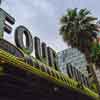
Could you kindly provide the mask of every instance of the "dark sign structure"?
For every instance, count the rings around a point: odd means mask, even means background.
[[[1,39],[0,40],[0,48],[12,54],[12,55],[16,55],[14,56],[22,58],[24,57],[24,54],[16,47],[10,43],[5,40]]]
[[[37,59],[42,60],[41,51],[41,45],[40,47],[41,43],[40,45],[40,39],[38,37],[34,37],[34,42],[35,50],[35,54]]]
[[[25,50],[29,52],[27,53],[32,53],[33,49],[33,41],[32,36],[29,31],[28,29],[23,26],[20,26],[16,28],[15,33],[15,41],[17,46],[24,51],[25,51]],[[25,34],[26,40],[26,48],[24,45],[23,38],[23,34]]]
[[[56,70],[58,70],[56,58],[57,58],[57,55],[55,51],[50,47],[45,44],[47,43],[42,42],[42,44],[39,38],[35,36],[33,40],[31,33],[26,27],[22,26],[18,26],[15,31],[15,40],[16,46],[22,50],[25,54],[24,54],[18,49],[17,48],[6,41],[1,39],[0,42],[0,47],[4,50],[5,50],[10,53],[17,57],[23,57],[25,61],[26,62],[31,65],[34,66],[32,65],[38,66],[34,64],[33,59],[30,55],[33,51],[33,42],[34,40],[35,53],[36,59],[37,59],[42,62],[46,64],[48,66],[52,67]],[[5,30],[8,34],[9,33],[12,31],[12,28],[8,25],[4,23],[7,21],[11,24],[14,24],[15,23],[15,19],[5,12],[4,10],[0,9],[0,14],[1,14],[0,18],[1,20],[0,24],[1,22],[0,29],[2,34],[3,34]],[[87,86],[88,86],[86,82],[84,81],[86,81],[85,76],[84,76],[70,65],[71,64],[67,64],[66,71],[67,69],[67,73],[69,77],[74,79],[75,80],[79,81]],[[23,35],[25,35],[26,39],[25,43],[26,43],[24,46]],[[44,66],[42,65],[40,64],[40,66]],[[3,38],[2,36],[1,38]],[[2,45],[3,44],[5,45]]]
[[[33,40],[32,36],[30,32],[26,27],[22,26],[18,26],[15,31],[15,42],[18,48],[19,48],[25,52],[26,54],[30,55],[32,53],[33,49]],[[34,37],[34,43],[35,51],[35,55],[37,59],[43,62],[43,61],[45,61],[44,63],[48,64],[49,66],[53,66],[57,65],[55,61],[56,57],[55,55],[56,55],[54,51],[54,50],[49,47],[48,46],[47,48],[45,43],[40,43],[40,39],[38,37]],[[0,20],[0,38],[3,38],[4,31],[8,33],[11,33],[12,29],[11,26],[10,26],[7,24],[6,23],[7,20],[12,26],[15,22],[15,19],[8,14],[2,9],[0,7],[0,16],[1,14],[0,18],[1,22]],[[26,45],[24,45],[23,36],[24,34],[26,38],[25,44],[26,42]],[[54,67],[57,69],[56,67],[58,66]]]
[[[57,55],[55,51],[50,47],[46,45],[46,43],[39,41],[41,40],[37,37],[36,36],[33,38],[29,30],[24,26],[18,26],[15,31],[15,40],[16,46],[13,45],[7,41],[3,39],[4,33],[4,32],[11,33],[12,31],[12,29],[11,24],[12,26],[15,22],[15,19],[7,13],[2,9],[0,7],[0,65],[1,65],[4,66],[5,73],[6,73],[2,79],[0,77],[0,88],[3,92],[3,85],[4,87],[6,86],[5,90],[8,90],[13,91],[10,89],[14,89],[14,93],[10,94],[8,91],[2,94],[9,93],[6,95],[9,96],[8,94],[12,95],[13,94],[17,99],[17,94],[16,96],[17,92],[19,94],[18,96],[20,99],[20,91],[22,91],[22,87],[24,93],[21,95],[24,95],[25,100],[26,100],[30,99],[28,97],[33,97],[33,92],[37,94],[39,94],[35,92],[38,90],[40,96],[46,96],[44,97],[48,96],[48,100],[51,100],[52,96],[55,97],[60,100],[58,94],[63,94],[63,100],[65,96],[66,98],[66,92],[69,97],[70,93],[71,93],[76,97],[74,94],[76,93],[71,90],[74,89],[77,93],[77,95],[81,93],[79,92],[82,91],[90,96],[86,96],[89,98],[91,98],[92,97],[88,97],[91,96],[97,98],[98,96],[96,93],[92,92],[88,89],[86,88],[89,88],[88,79],[82,74],[77,70],[74,68],[72,68],[71,64],[67,64],[66,66],[67,74],[65,75],[61,72],[59,70],[57,60]],[[35,50],[35,59],[32,55],[31,57],[31,53],[33,52],[33,46]],[[23,35],[25,35],[26,40],[24,45]],[[70,100],[74,100],[74,97],[70,96],[69,100],[71,97],[72,99]],[[40,92],[40,90],[43,90],[43,95]],[[27,93],[28,94],[30,94],[27,96],[28,99],[25,98]],[[40,98],[39,98],[39,100],[45,100]],[[84,97],[83,93],[81,97]],[[36,95],[37,99],[39,96],[37,95]],[[92,99],[88,99],[86,100],[90,100]],[[9,24],[5,23],[8,22]],[[0,66],[0,67],[1,69],[2,67]],[[1,96],[2,93],[0,93]],[[77,98],[79,98],[78,95]],[[15,81],[18,80],[20,81]]]
[[[77,81],[78,81],[82,84],[83,84],[87,87],[91,86],[88,84],[90,84],[88,78],[89,77],[87,77],[74,67],[73,68],[71,64],[67,64],[66,67],[66,69],[68,73],[66,74],[68,74],[70,78],[72,78]]]
[[[13,25],[15,23],[15,19],[7,13],[2,9],[0,7],[0,38],[3,38],[4,31],[8,33],[11,33],[12,30],[11,26],[9,26],[6,22],[6,20],[9,24]]]

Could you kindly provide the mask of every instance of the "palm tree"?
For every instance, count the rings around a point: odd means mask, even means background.
[[[93,65],[94,61],[93,63],[93,57],[99,59],[99,58],[93,56],[92,58],[92,54],[94,51],[94,54],[98,52],[95,52],[98,50],[94,48],[97,48],[97,33],[98,31],[97,26],[95,22],[98,19],[92,16],[91,15],[90,11],[85,8],[86,9],[80,9],[79,12],[77,8],[73,9],[68,9],[66,14],[63,16],[62,17],[60,21],[61,25],[60,30],[60,35],[62,35],[64,41],[69,45],[71,45],[72,49],[74,47],[79,49],[80,51],[84,53],[88,62],[89,66],[90,67],[92,68],[94,64]],[[93,76],[94,80],[96,77],[94,78],[94,74]],[[93,45],[94,47],[92,50]],[[97,86],[99,87],[98,83]],[[92,66],[89,65],[93,64],[92,65]]]
[[[95,21],[98,19],[92,16],[91,15],[90,11],[85,8],[86,9],[82,9],[78,11],[78,9],[76,8],[74,9],[68,9],[66,14],[63,16],[62,17],[60,21],[61,25],[60,30],[60,35],[62,35],[63,39],[67,44],[72,46],[73,47],[77,48],[84,53],[85,53],[87,60],[89,56],[90,58],[91,47],[94,37],[95,39],[97,34],[95,33],[98,31],[97,28],[97,24],[96,26]]]

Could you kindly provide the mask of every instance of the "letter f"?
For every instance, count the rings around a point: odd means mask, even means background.
[[[12,17],[1,8],[0,9],[0,39],[3,39],[4,33],[4,32],[11,33],[12,29],[11,26],[6,23],[7,22],[12,25],[15,23],[15,19]]]

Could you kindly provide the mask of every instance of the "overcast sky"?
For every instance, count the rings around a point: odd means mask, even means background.
[[[3,1],[1,7],[12,16],[16,19],[16,22],[14,26],[13,25],[13,30],[19,25],[23,25],[27,27],[30,31],[34,38],[34,36],[36,36],[40,37],[41,41],[45,41],[46,43],[57,51],[60,51],[66,48],[67,46],[62,40],[61,36],[59,36],[59,20],[64,13],[65,13],[67,8],[88,8],[93,14],[95,16],[99,18],[100,16],[100,0],[1,0]],[[14,32],[11,33],[13,34],[9,35],[5,34],[5,38],[10,41],[13,42],[14,42]]]

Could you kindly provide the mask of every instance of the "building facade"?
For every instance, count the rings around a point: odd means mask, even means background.
[[[87,64],[87,62],[85,57],[83,53],[81,53],[78,49],[74,48],[68,48],[70,49],[66,49],[60,52],[59,51],[57,55],[58,55],[57,61],[58,59],[58,65],[60,70],[64,73],[66,73],[66,66],[69,64],[73,65],[71,66],[74,67],[81,72],[86,76],[88,76],[87,66],[86,68]]]

